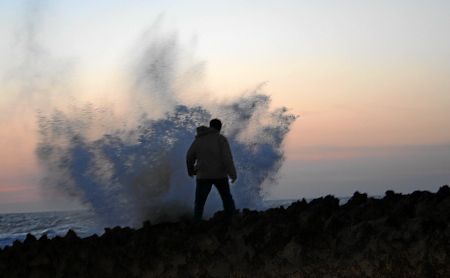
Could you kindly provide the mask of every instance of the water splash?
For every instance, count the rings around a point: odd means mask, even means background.
[[[124,225],[138,226],[145,220],[149,219],[153,222],[178,220],[182,217],[191,217],[194,199],[195,181],[188,177],[185,162],[185,153],[194,139],[196,126],[207,125],[211,118],[218,117],[224,122],[223,132],[229,139],[238,173],[238,179],[231,189],[238,208],[261,209],[265,183],[272,184],[276,182],[276,174],[284,159],[282,143],[295,117],[284,108],[270,110],[270,97],[261,92],[261,86],[253,92],[226,103],[203,103],[186,100],[182,95],[180,83],[186,84],[190,78],[194,79],[200,67],[196,63],[186,66],[179,57],[180,48],[173,32],[168,36],[155,35],[156,29],[147,33],[145,47],[141,46],[132,70],[134,81],[129,97],[128,117],[117,117],[112,108],[99,109],[95,104],[89,103],[68,111],[56,110],[50,113],[40,113],[38,118],[40,139],[36,152],[46,175],[42,182],[44,186],[53,188],[78,199],[92,208],[107,226]],[[210,216],[222,207],[217,193],[212,192],[205,208],[205,216]],[[112,127],[111,119],[118,124]]]

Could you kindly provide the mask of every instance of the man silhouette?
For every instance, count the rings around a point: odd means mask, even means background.
[[[213,185],[215,185],[221,196],[225,213],[228,218],[235,212],[235,204],[232,196],[230,190],[228,179],[230,177],[232,184],[237,179],[237,175],[232,155],[228,141],[225,136],[219,134],[223,123],[218,119],[212,119],[210,122],[210,127],[203,126],[197,127],[197,136],[187,152],[186,159],[188,174],[190,177],[196,176],[196,187],[194,217],[194,221],[201,221],[203,215],[204,205]]]

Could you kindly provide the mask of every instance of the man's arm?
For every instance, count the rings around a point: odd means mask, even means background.
[[[188,173],[189,176],[192,177],[195,175],[195,162],[197,157],[195,149],[195,140],[191,145],[187,152],[186,157],[186,162]]]
[[[233,183],[237,178],[237,174],[233,158],[230,147],[228,141],[226,137],[222,137],[223,139],[221,145],[221,153],[223,162],[226,168],[226,170],[232,181]]]

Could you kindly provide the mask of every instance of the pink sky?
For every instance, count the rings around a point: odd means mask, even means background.
[[[120,74],[141,34],[163,13],[165,23],[169,30],[176,30],[181,41],[197,60],[205,61],[205,73],[201,88],[218,100],[231,98],[266,81],[264,92],[271,95],[274,107],[285,106],[293,113],[300,116],[294,124],[285,144],[287,160],[281,172],[280,184],[271,189],[272,198],[291,198],[316,197],[326,194],[348,196],[357,190],[379,195],[390,189],[407,193],[417,190],[435,190],[450,181],[450,137],[448,122],[450,118],[450,74],[449,3],[435,0],[423,2],[405,0],[385,3],[358,3],[350,1],[338,5],[332,1],[320,1],[316,3],[263,1],[250,3],[217,1],[214,5],[193,1],[189,5],[179,1],[168,4],[131,1],[67,3],[59,0],[41,7],[29,20],[37,26],[33,34],[23,29],[27,16],[25,4],[0,3],[0,54],[0,73],[2,77],[0,100],[2,130],[0,134],[0,212],[54,208],[60,203],[39,188],[40,172],[34,153],[37,141],[36,110],[71,102],[58,96],[36,103],[31,98],[23,97],[27,70],[23,71],[30,53],[21,48],[28,34],[43,51],[33,65],[42,70],[34,82],[38,89],[46,89],[39,81],[54,77],[75,94],[78,102],[95,101],[106,98],[119,109],[126,86]],[[13,203],[34,202],[28,208]]]

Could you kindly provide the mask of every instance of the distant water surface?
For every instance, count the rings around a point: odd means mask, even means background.
[[[28,233],[32,234],[38,239],[44,234],[51,238],[58,236],[63,236],[67,234],[68,230],[72,229],[81,237],[86,237],[102,231],[99,226],[97,217],[92,211],[86,210],[81,210],[77,211],[38,212],[28,213],[20,213],[0,214],[0,248],[10,245],[16,240],[23,241]]]

